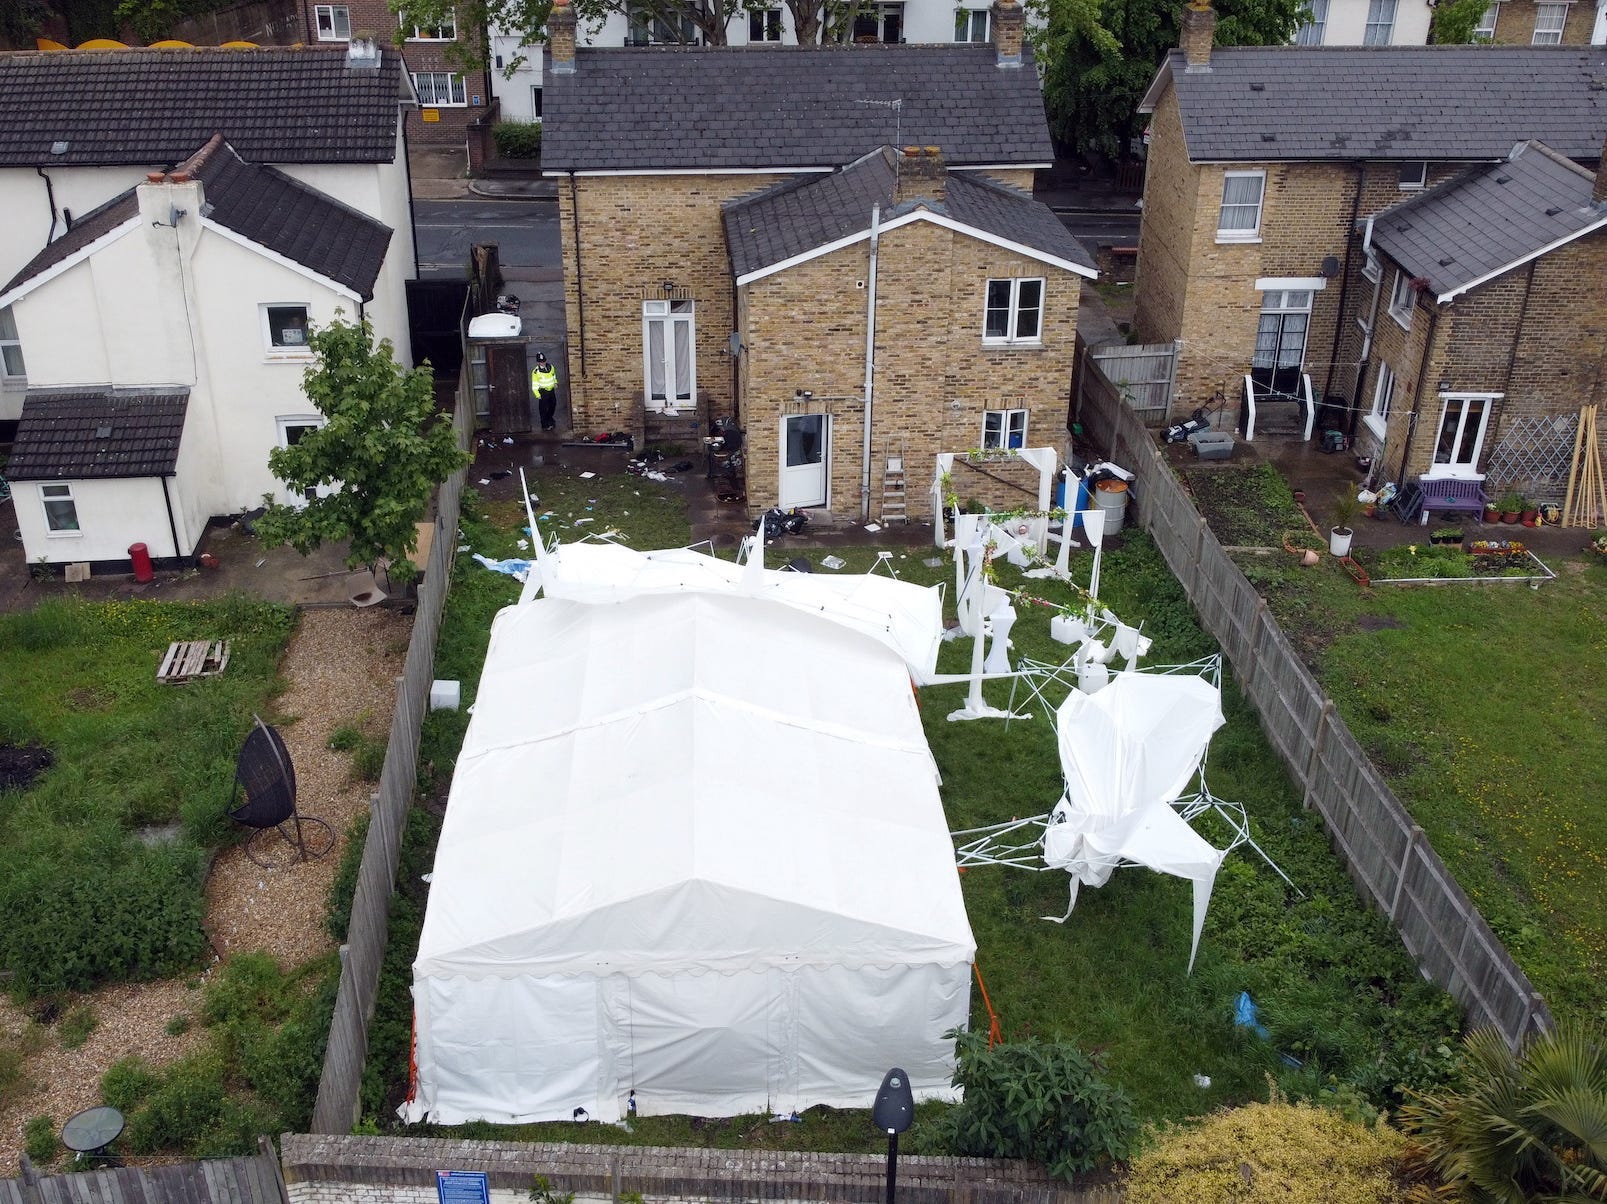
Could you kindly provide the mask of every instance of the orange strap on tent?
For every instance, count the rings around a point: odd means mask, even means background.
[[[989,1016],[989,1048],[1002,1043],[1002,1032],[999,1018],[993,1008],[981,975],[979,963],[973,962],[973,971],[985,1006]]]
[[[409,1082],[407,1094],[405,1098],[406,1102],[411,1103],[416,1100],[418,1081],[417,1046],[417,1019],[415,1010],[410,1038],[409,1063]]]

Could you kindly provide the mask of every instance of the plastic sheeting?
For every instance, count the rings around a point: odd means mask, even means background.
[[[1073,874],[1073,903],[1078,884],[1101,886],[1118,866],[1127,861],[1191,880],[1193,887],[1192,966],[1222,853],[1199,836],[1172,806],[1198,771],[1213,733],[1224,723],[1218,686],[1200,675],[1127,672],[1093,695],[1074,689],[1057,712],[1058,741],[1066,784],[1065,795],[1052,813],[1044,839],[1045,863]]]
[[[771,600],[695,590],[635,596],[605,606],[549,597],[505,609],[495,621],[472,720],[457,764],[414,975],[418,1080],[404,1117],[445,1123],[568,1119],[581,1106],[596,1120],[618,1119],[633,1088],[640,1113],[725,1114],[867,1104],[888,1065],[903,1065],[921,1098],[952,1098],[952,1044],[942,1033],[967,1022],[973,948],[931,758],[902,659],[876,639]]]
[[[874,574],[831,575],[764,569],[750,574],[743,566],[690,549],[640,551],[604,541],[563,544],[542,556],[530,576],[525,594],[592,602],[612,602],[639,595],[689,591],[748,592],[866,633],[898,652],[919,684],[932,680],[943,629],[941,593],[934,587],[925,587]]]

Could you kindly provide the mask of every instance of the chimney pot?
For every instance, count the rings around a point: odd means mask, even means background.
[[[146,174],[146,182],[152,184],[161,184],[167,180],[167,175],[163,172],[150,172]]]
[[[1209,71],[1217,17],[1209,3],[1195,0],[1184,7],[1181,22],[1181,40],[1186,62],[1186,70],[1190,72]]]

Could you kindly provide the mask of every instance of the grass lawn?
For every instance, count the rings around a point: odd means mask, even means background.
[[[0,616],[0,743],[46,745],[55,764],[25,788],[0,793],[0,964],[13,993],[36,996],[118,980],[163,977],[194,965],[204,952],[202,879],[208,850],[229,838],[227,816],[236,752],[254,711],[262,711],[278,689],[276,664],[293,625],[290,609],[244,599],[197,604],[132,601],[89,603],[68,599],[47,601],[31,612]],[[160,685],[154,679],[160,656],[171,640],[227,637],[233,644],[227,672],[183,686]],[[175,826],[150,844],[136,838],[138,830]]]
[[[1104,1053],[1112,1081],[1129,1091],[1143,1120],[1179,1118],[1265,1094],[1269,1072],[1292,1094],[1391,1104],[1402,1083],[1433,1083],[1445,1070],[1458,1015],[1448,996],[1423,983],[1386,924],[1360,903],[1313,815],[1305,814],[1257,723],[1228,681],[1224,694],[1229,723],[1212,743],[1209,780],[1216,795],[1247,804],[1256,838],[1301,887],[1293,893],[1248,849],[1231,855],[1219,877],[1195,972],[1187,976],[1189,897],[1187,883],[1141,870],[1121,870],[1104,889],[1085,891],[1065,926],[1042,921],[1065,910],[1066,875],[997,868],[972,869],[962,879],[981,970],[1007,1036],[1063,1036]],[[1045,716],[1028,723],[947,723],[965,688],[951,685],[921,691],[924,723],[944,777],[943,798],[954,828],[1046,811],[1059,795],[1059,766]],[[405,1087],[411,1002],[408,992],[437,820],[420,810],[410,828],[371,1051],[363,1108],[372,1123],[388,1128]],[[880,1143],[862,1116],[813,1108],[801,1124],[771,1124],[762,1116],[709,1122],[678,1118],[643,1118],[623,1128],[553,1124],[506,1129],[477,1125],[441,1131],[454,1136],[505,1134],[531,1139],[874,1150]],[[1150,664],[1177,663],[1215,650],[1146,536],[1131,531],[1104,564],[1106,602],[1157,640]],[[654,486],[623,477],[581,482],[550,470],[532,485],[562,521],[596,514],[592,527],[618,527],[636,547],[675,546],[687,537],[678,494],[651,505]],[[469,704],[495,610],[515,599],[519,585],[459,556],[443,629],[436,673],[462,679]],[[437,712],[426,719],[422,776],[427,793],[443,800],[468,716]],[[479,507],[470,499],[463,522],[464,542],[491,558],[520,555],[512,506]],[[1066,650],[1047,639],[1048,609],[1026,606],[1013,633],[1020,654],[1063,660]],[[932,549],[893,549],[893,564],[907,580],[950,581],[952,566],[926,567]],[[1258,1041],[1232,1025],[1234,1000],[1243,989],[1255,996],[1274,1039]],[[1000,580],[1061,604],[1071,591],[1047,582],[1023,582],[1003,567]],[[956,672],[968,664],[969,646],[958,642],[944,649],[943,669]],[[869,567],[876,550],[841,551],[851,572]],[[971,1022],[985,1028],[989,1019],[977,993]],[[989,699],[1002,706],[1009,690],[994,684]],[[1086,580],[1086,560],[1073,570]]]
[[[1600,834],[1607,828],[1607,743],[1602,726],[1607,688],[1601,669],[1607,649],[1607,562],[1583,552],[1547,562],[1559,577],[1536,591],[1516,584],[1360,588],[1326,559],[1318,570],[1299,569],[1284,558],[1241,557],[1240,563],[1305,655],[1351,728],[1493,928],[1560,1017],[1607,1019],[1607,859]],[[1371,573],[1401,562],[1400,550],[1382,555],[1359,548],[1358,557]]]

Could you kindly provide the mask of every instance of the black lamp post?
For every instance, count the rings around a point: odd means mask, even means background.
[[[898,1135],[909,1128],[913,1120],[914,1101],[906,1073],[896,1067],[887,1072],[879,1090],[872,1111],[873,1123],[888,1136],[887,1181],[886,1204],[894,1204],[895,1194]]]

